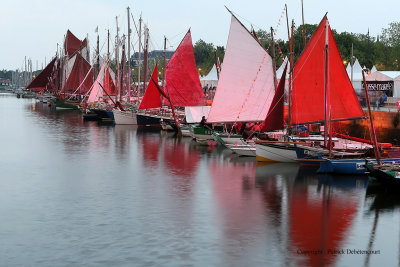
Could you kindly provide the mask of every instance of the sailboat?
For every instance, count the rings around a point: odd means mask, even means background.
[[[252,122],[260,122],[264,120],[271,105],[275,93],[274,82],[272,59],[268,53],[261,45],[256,37],[250,33],[242,23],[231,13],[231,23],[230,28],[223,65],[220,75],[214,99],[206,123],[219,124],[231,123],[229,124]],[[243,145],[241,138],[243,136],[230,134],[222,137],[216,133],[215,140],[219,138],[224,142],[228,141],[232,144],[238,143]],[[199,132],[203,128],[197,128]]]
[[[296,146],[305,144],[304,148],[322,145],[325,147],[325,151],[330,151],[327,147],[327,141],[328,129],[327,124],[329,113],[332,121],[336,121],[351,120],[365,118],[363,111],[344,67],[342,60],[326,15],[325,15],[311,39],[299,58],[294,69],[292,99],[292,111],[291,116],[293,125],[300,125],[316,123],[322,123],[326,126],[324,130],[324,136],[289,136],[289,142],[258,143],[256,152],[258,160],[263,161],[295,162],[297,157]],[[349,141],[343,142],[338,138],[331,138],[330,141],[335,141],[335,148],[349,148]],[[352,147],[358,150],[371,148],[372,147],[368,144],[354,142]]]
[[[156,64],[149,82],[144,95],[138,109],[142,109],[161,108],[161,95],[156,87],[154,82],[158,83],[158,69]],[[113,110],[116,125],[117,124],[126,124],[137,125],[137,117],[136,110],[127,111],[123,111],[116,109]]]
[[[168,101],[164,96],[162,104],[174,107],[199,106],[204,106],[205,102],[205,98],[201,86],[195,61],[190,28],[167,64],[165,72],[165,82],[163,91],[169,99]],[[161,115],[159,113],[155,114],[148,113],[141,111],[137,113],[137,122],[139,126],[146,126],[161,127],[160,123],[161,119],[166,120],[173,120],[169,113]],[[159,86],[155,84],[152,78],[153,86]],[[185,113],[181,112],[181,116],[183,117]]]
[[[94,81],[93,69],[89,62],[89,56],[87,40],[86,37],[82,42],[68,30],[66,36],[64,43],[64,51],[65,55],[62,61],[64,62],[60,65],[61,83],[59,83],[59,88],[56,92],[57,99],[56,104],[57,108],[77,109],[77,106],[82,96],[86,94],[90,89]],[[74,97],[75,101],[71,102]]]

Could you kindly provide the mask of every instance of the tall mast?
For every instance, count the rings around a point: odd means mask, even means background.
[[[301,1],[302,9],[302,22],[303,38],[303,49],[305,49],[306,45],[305,31],[304,18],[304,11],[303,4],[303,0]]]
[[[291,124],[291,79],[292,75],[291,68],[292,65],[291,64],[289,71],[289,79],[288,98],[288,128],[290,132]],[[286,17],[287,25],[288,42],[289,48],[289,55],[290,65],[291,63],[291,38],[290,34],[288,18],[288,14],[287,5],[285,4]]]
[[[100,69],[100,61],[99,46],[99,40],[98,27],[96,28],[97,32],[97,52],[96,50],[97,58],[97,62],[96,71],[94,77],[97,77],[98,74]]]
[[[128,41],[127,39],[128,45],[128,77],[127,81],[128,87],[127,86],[128,92],[128,102],[130,102],[131,96],[131,74],[130,59],[131,61],[130,52],[130,36],[131,32],[130,23],[130,9],[128,5],[127,9],[127,13],[128,27]]]
[[[215,64],[217,73],[217,77],[219,80],[219,75],[220,75],[218,58],[217,54],[217,50],[214,51],[215,59]]]
[[[352,45],[352,49],[351,53],[352,51],[350,63],[351,65],[351,82],[353,85],[353,63],[354,65],[353,60],[353,56],[354,58],[353,53],[353,42]]]
[[[373,121],[372,114],[371,110],[369,97],[368,90],[366,83],[364,71],[362,71],[364,88],[366,96],[366,100],[368,108],[370,124],[370,137],[373,144],[375,156],[377,161],[378,166],[379,165],[381,164],[380,159],[380,154],[378,148],[378,144],[375,130]]]
[[[288,98],[289,98],[288,103],[288,118],[289,124],[288,122],[289,129],[289,133],[291,132],[292,112],[292,99],[293,79],[293,60],[294,48],[293,50],[294,44],[293,46],[294,38],[294,20],[292,20],[291,32],[291,36],[289,41],[290,59],[289,87],[289,91]]]
[[[163,70],[162,85],[162,87],[165,93],[165,80],[166,64],[166,43],[167,39],[165,35],[164,37],[164,55]]]
[[[144,80],[143,78],[144,84],[143,91],[145,90],[146,86],[147,77],[148,61],[148,47],[149,31],[147,27],[147,25],[145,25],[144,28],[144,63]]]
[[[25,57],[24,63],[25,61],[24,65],[25,63],[24,72],[24,76],[23,74],[24,77],[24,81],[23,79],[24,85],[25,87],[27,84],[27,68],[26,55]]]
[[[124,89],[126,73],[126,65],[125,48],[125,35],[123,35],[122,38],[122,46],[121,63],[121,72],[120,89],[120,93],[119,91],[120,97],[120,101],[122,101],[124,93]]]
[[[327,139],[328,129],[327,124],[328,104],[328,56],[328,49],[329,49],[328,45],[329,41],[328,36],[328,29],[329,23],[328,25],[328,20],[326,20],[325,29],[325,73],[324,77],[325,81],[324,100],[324,146],[326,147],[327,143]]]
[[[108,28],[108,40],[107,45],[108,43],[107,50],[107,60],[109,64],[110,61],[110,53],[109,49],[110,45],[110,33]]]
[[[141,94],[141,76],[141,30],[142,16],[140,16],[139,21],[139,31],[138,35],[139,39],[139,47],[138,64],[138,96],[142,95]]]
[[[118,18],[116,15],[116,27],[117,31],[116,40],[116,45],[115,47],[116,51],[115,55],[116,61],[116,67],[117,77],[116,81],[117,85],[117,95],[121,95],[120,94],[120,89],[121,91],[120,85],[120,81],[119,64],[119,50],[118,52],[119,44],[119,35],[118,22]],[[117,96],[115,97],[118,98]],[[121,102],[121,99],[120,100]]]
[[[272,56],[273,70],[274,84],[274,88],[276,92],[277,85],[276,68],[276,63],[275,50],[274,33],[273,29],[271,26],[271,30],[272,46]]]

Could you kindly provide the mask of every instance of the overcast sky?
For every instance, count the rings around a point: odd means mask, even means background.
[[[151,49],[162,49],[164,34],[168,39],[168,49],[174,49],[190,27],[194,44],[199,39],[219,45],[225,46],[229,31],[230,15],[226,10],[224,5],[231,9],[246,26],[252,25],[257,29],[261,28],[269,31],[270,27],[276,28],[280,38],[287,39],[286,18],[281,16],[284,9],[284,4],[287,3],[289,19],[294,19],[297,25],[301,25],[301,0],[276,1],[256,0],[204,0],[200,1],[186,0],[142,0],[136,1],[114,0],[12,0],[1,2],[0,29],[0,69],[13,69],[22,68],[25,56],[32,59],[34,71],[38,62],[39,67],[55,55],[57,43],[62,44],[65,33],[69,28],[80,40],[88,35],[92,51],[94,51],[96,34],[94,29],[99,28],[101,52],[105,53],[107,49],[106,34],[108,27],[114,36],[117,15],[121,33],[127,33],[127,14],[126,7],[129,5],[136,21],[141,14],[150,31],[151,41]],[[399,21],[400,0],[383,0],[372,6],[369,1],[353,0],[304,0],[305,23],[318,24],[327,11],[331,27],[339,32],[367,33],[369,27],[371,37],[376,37],[390,22]],[[133,36],[132,43],[137,43],[137,36]],[[281,17],[281,24],[277,25]]]

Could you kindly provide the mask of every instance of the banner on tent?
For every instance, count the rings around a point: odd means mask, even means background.
[[[368,91],[385,91],[388,96],[393,94],[394,82],[392,81],[366,81]],[[362,81],[362,88],[364,88],[364,85]]]

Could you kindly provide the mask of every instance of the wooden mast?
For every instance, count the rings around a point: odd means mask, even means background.
[[[141,32],[142,16],[140,16],[139,21],[139,30],[138,34],[139,42],[139,48],[138,53],[139,51],[138,58],[138,91],[138,96],[142,95],[141,94]]]
[[[215,59],[215,63],[217,74],[217,79],[219,79],[220,72],[219,67],[219,62],[217,54],[217,50],[215,50],[214,53]]]
[[[147,78],[148,60],[148,47],[149,31],[146,24],[144,26],[144,62],[143,66],[144,70],[143,77],[144,75],[143,82],[144,82],[143,91],[147,88],[146,85]]]
[[[165,80],[166,64],[166,45],[167,39],[165,35],[164,38],[164,56],[163,69],[162,84],[162,88],[165,92]]]
[[[325,27],[325,61],[324,80],[325,78],[324,85],[324,146],[326,147],[327,143],[327,139],[328,129],[327,124],[328,106],[328,100],[329,102],[328,95],[328,49],[329,49],[328,45],[329,41],[328,32],[328,20],[326,20]]]
[[[116,67],[117,77],[116,81],[117,85],[117,94],[118,96],[120,93],[120,81],[119,64],[119,50],[118,52],[119,44],[119,36],[118,21],[118,17],[116,17],[116,26],[117,30],[116,41],[116,45],[115,47],[116,51],[115,55],[116,61]],[[118,98],[116,95],[116,99],[118,99]],[[121,99],[120,100],[121,102]]]
[[[288,127],[290,131],[291,123],[291,106],[290,108],[291,102],[291,77],[292,73],[291,71],[291,67],[290,65],[289,74],[289,83],[288,102]],[[289,27],[288,16],[287,5],[285,4],[286,15],[287,27],[288,38],[289,52],[289,58],[288,63],[291,58],[291,39]]]
[[[375,130],[372,115],[368,91],[366,83],[364,71],[362,71],[364,88],[366,96],[366,100],[368,108],[370,125],[370,137],[373,144],[375,156],[377,161],[377,164],[380,165],[381,163],[380,158],[380,154],[378,148],[378,144]]]
[[[130,36],[131,32],[130,23],[130,9],[128,5],[127,10],[128,30],[128,41],[127,39],[128,45],[128,77],[127,82],[128,98],[128,102],[132,101],[131,100],[131,68],[130,63],[131,59],[130,54]]]
[[[303,49],[305,49],[306,45],[305,29],[304,18],[304,11],[303,4],[303,0],[301,1],[302,9],[302,24],[303,40]]]
[[[289,134],[291,133],[292,115],[292,99],[293,79],[293,60],[294,48],[293,50],[294,44],[293,46],[294,38],[294,22],[292,19],[291,33],[290,42],[289,40],[290,58],[290,64],[289,87],[289,91],[288,98],[289,96],[288,107],[288,119],[289,123],[288,124]]]
[[[272,56],[273,72],[274,82],[274,86],[275,92],[277,88],[277,84],[276,69],[276,64],[275,49],[274,32],[272,27],[270,28],[271,30],[272,46]]]

